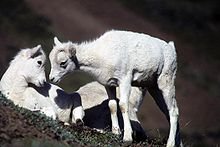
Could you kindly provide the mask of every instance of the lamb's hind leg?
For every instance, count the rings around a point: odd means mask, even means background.
[[[153,87],[151,87],[148,89],[150,94],[152,95],[160,109],[164,113],[170,124],[170,130],[169,137],[167,143],[167,147],[182,146],[182,144],[180,140],[180,136],[178,118],[179,114],[177,105],[175,97],[175,91],[174,80],[172,77],[164,76],[160,76],[158,80],[158,83]]]
[[[116,92],[116,87],[112,86],[107,86],[105,87],[109,98],[108,106],[109,106],[111,116],[112,126],[112,133],[117,134],[117,135],[121,134],[119,125],[118,121],[117,110]]]

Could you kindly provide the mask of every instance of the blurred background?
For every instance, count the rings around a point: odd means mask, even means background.
[[[115,29],[127,30],[144,33],[163,39],[167,41],[173,40],[177,49],[178,59],[178,68],[176,84],[177,101],[180,109],[180,123],[184,144],[191,146],[220,146],[220,79],[220,50],[219,46],[220,36],[220,1],[216,0],[136,0],[110,0],[106,1],[98,0],[0,0],[0,75],[2,76],[12,59],[21,48],[26,48],[35,46],[41,44],[43,48],[48,55],[53,46],[53,39],[55,35],[62,41],[67,41],[80,42],[94,39],[98,37],[108,30]],[[166,138],[168,134],[169,125],[165,118],[156,105],[150,95],[147,95],[143,103],[139,113],[140,120],[145,130],[150,136]],[[88,74],[78,72],[68,76],[58,85],[70,92],[76,90],[81,86],[93,80]],[[47,75],[50,68],[49,61],[47,67]]]

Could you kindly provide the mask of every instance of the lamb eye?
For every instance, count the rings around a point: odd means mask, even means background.
[[[60,63],[60,67],[65,68],[66,68],[66,65],[67,61],[64,61]]]
[[[42,61],[37,61],[38,65],[42,65]]]

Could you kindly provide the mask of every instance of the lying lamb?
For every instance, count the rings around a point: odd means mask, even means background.
[[[129,106],[129,99],[132,86],[147,88],[150,94],[151,94],[161,110],[164,113],[170,124],[170,131],[167,143],[167,147],[182,146],[180,136],[178,119],[179,113],[175,96],[175,80],[177,68],[176,51],[173,42],[168,43],[160,39],[149,36],[149,35],[126,31],[118,31],[112,30],[104,34],[99,38],[90,42],[84,42],[80,44],[70,42],[62,43],[55,37],[54,39],[55,45],[50,53],[51,70],[50,75],[50,80],[54,82],[58,82],[67,74],[75,70],[82,70],[94,76],[101,84],[105,86],[107,92],[110,99],[109,104],[110,109],[115,108],[117,103],[114,99],[116,98],[116,87],[119,87],[119,105],[122,113],[124,125],[124,129],[123,141],[128,143],[132,142],[132,130],[130,121]]]
[[[57,86],[46,82],[45,71],[44,67],[46,59],[45,54],[40,45],[36,46],[38,47],[24,49],[19,52],[14,58],[11,62],[10,65],[2,77],[0,84],[1,90],[4,95],[8,98],[12,100],[16,105],[26,108],[33,111],[39,111],[54,119],[58,118],[60,120],[68,123],[69,121],[74,122],[81,123],[84,116],[84,112],[81,103],[80,99],[75,98],[77,93],[68,94],[61,89]],[[70,121],[70,113],[72,112],[74,117]]]

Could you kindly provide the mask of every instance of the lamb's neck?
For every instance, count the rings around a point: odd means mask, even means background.
[[[28,86],[28,84],[23,77],[15,80],[17,81],[13,83],[13,87],[12,87],[15,93],[23,93],[26,89]]]
[[[14,71],[10,68],[12,67],[9,67],[2,77],[1,80],[1,89],[4,95],[5,93],[6,95],[6,90],[8,92],[11,87],[12,83],[13,85],[13,79],[15,77],[11,74],[15,72],[11,72]]]
[[[99,54],[98,56],[96,49],[95,51],[95,47],[93,43],[87,43],[89,44],[85,44],[79,45],[76,51],[76,56],[79,63],[80,69],[81,70],[85,72],[90,73],[92,76],[95,69],[97,73],[97,71],[100,63],[99,58]]]

